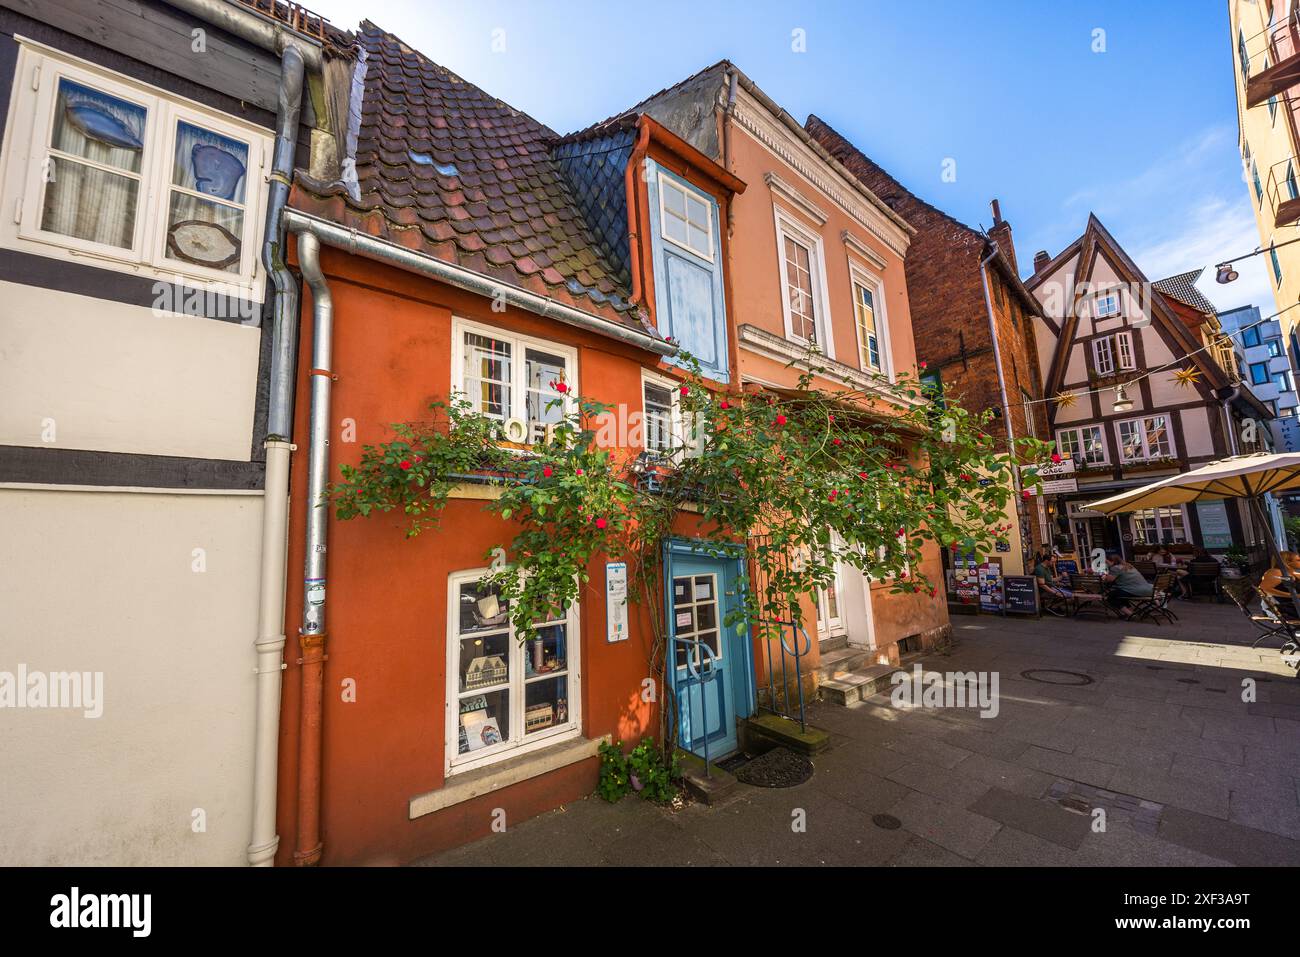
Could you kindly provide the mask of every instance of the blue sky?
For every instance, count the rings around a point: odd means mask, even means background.
[[[465,78],[564,134],[604,118],[724,57],[732,60],[796,118],[816,112],[916,193],[972,226],[990,225],[989,199],[997,196],[1014,232],[1022,274],[1030,271],[1035,250],[1057,252],[1080,234],[1092,210],[1153,280],[1254,249],[1259,241],[1237,150],[1232,60],[1225,0],[973,0],[739,3],[666,0],[655,4],[569,0],[433,0],[315,0],[308,5],[340,27],[352,28],[365,16]],[[1205,275],[1199,287],[1222,309],[1253,302],[1273,312],[1263,256],[1238,265],[1242,278],[1226,288]],[[940,173],[945,160],[955,160],[956,181],[944,182]],[[804,30],[805,52],[792,50],[795,30]]]

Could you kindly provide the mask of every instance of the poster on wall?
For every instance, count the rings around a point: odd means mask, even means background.
[[[982,612],[1002,614],[1004,609],[1003,572],[1001,559],[991,558],[978,565],[978,589],[980,608]]]
[[[628,620],[628,605],[627,564],[622,562],[611,562],[606,564],[606,601],[607,623],[607,642],[612,643],[625,640],[629,637]]]

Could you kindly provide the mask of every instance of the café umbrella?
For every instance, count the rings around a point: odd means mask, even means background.
[[[1297,587],[1280,556],[1263,509],[1262,499],[1265,494],[1300,489],[1300,453],[1251,453],[1218,460],[1188,472],[1168,477],[1140,487],[1134,488],[1090,504],[1088,508],[1110,515],[1142,509],[1186,504],[1201,501],[1235,498],[1246,499],[1253,514],[1264,530],[1269,549],[1294,599]]]

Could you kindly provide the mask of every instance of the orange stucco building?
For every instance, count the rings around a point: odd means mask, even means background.
[[[357,37],[367,52],[355,152],[357,180],[326,184],[297,171],[286,221],[304,283],[296,383],[289,568],[303,570],[303,588],[290,590],[285,631],[298,636],[299,655],[286,654],[277,809],[281,864],[401,863],[478,838],[594,790],[602,741],[636,742],[660,727],[647,607],[617,601],[621,566],[597,554],[577,606],[521,635],[479,579],[517,530],[484,507],[494,488],[466,475],[433,528],[410,540],[399,512],[346,522],[313,503],[342,465],[359,463],[364,447],[392,439],[391,424],[429,419],[429,403],[461,394],[481,412],[528,432],[546,423],[555,381],[645,421],[645,429],[619,430],[621,452],[650,457],[671,449],[681,374],[672,357],[678,346],[697,359],[708,387],[720,391],[790,389],[797,374],[785,366],[799,345],[793,322],[831,352],[824,387],[869,391],[860,402],[885,414],[899,401],[885,380],[915,364],[902,267],[909,229],[751,92],[729,116],[710,114],[721,151],[648,105],[563,138],[366,23]],[[743,575],[743,550],[719,559],[695,547],[692,516],[683,515],[665,554],[662,608],[676,638],[715,649],[717,679],[705,691],[685,666],[667,668],[683,747],[720,756],[738,748],[741,725],[762,706],[770,648],[722,627]],[[823,650],[848,647],[860,660],[896,661],[909,642],[928,645],[947,625],[942,595],[896,594],[845,569],[833,590],[809,598],[807,620],[819,620]],[[741,126],[746,109],[762,109],[779,142]],[[821,650],[814,640],[803,663],[807,693],[815,692]],[[788,297],[802,277],[808,303]],[[815,258],[801,260],[789,237]]]

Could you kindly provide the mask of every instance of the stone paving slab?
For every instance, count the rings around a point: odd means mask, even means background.
[[[926,670],[999,672],[998,716],[984,719],[976,709],[895,709],[886,693],[848,707],[810,703],[808,722],[831,733],[831,748],[813,758],[813,779],[793,789],[773,790],[744,786],[722,807],[691,805],[674,812],[631,797],[614,806],[590,797],[455,850],[416,863],[440,866],[714,866],[723,865],[884,866],[1056,865],[1071,866],[1300,866],[1300,682],[1270,651],[1248,649],[1253,637],[1234,607],[1179,603],[1180,624],[1161,627],[1112,621],[957,620],[954,653],[921,659]],[[1023,676],[1034,669],[1079,672],[1093,678],[1089,685],[1046,684]],[[1256,677],[1256,702],[1240,700],[1244,677]],[[1093,807],[1106,809],[1104,830],[1093,830]]]

